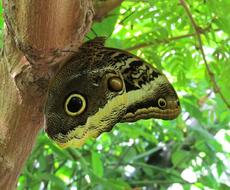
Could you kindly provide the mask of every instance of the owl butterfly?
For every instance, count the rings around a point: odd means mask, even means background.
[[[167,120],[176,118],[180,112],[180,107],[178,97],[174,89],[165,76],[151,65],[147,63],[138,57],[129,53],[118,49],[110,48],[104,46],[104,38],[98,38],[84,43],[68,62],[63,65],[52,80],[50,84],[45,109],[46,131],[49,137],[62,147],[74,146],[79,147],[88,139],[92,137],[97,137],[102,133],[111,130],[116,123],[121,122],[132,122],[140,119],[157,118]]]

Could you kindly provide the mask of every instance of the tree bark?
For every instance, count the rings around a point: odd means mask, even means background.
[[[4,46],[0,63],[0,180],[0,189],[8,190],[16,188],[17,180],[24,163],[30,153],[38,133],[43,126],[43,108],[49,81],[55,71],[53,65],[59,65],[70,57],[70,51],[77,50],[81,44],[85,35],[91,26],[94,12],[91,0],[70,0],[66,1],[60,0],[48,0],[44,1],[38,0],[3,0],[5,24],[6,23],[4,42]]]
[[[96,0],[98,1],[94,1],[94,5],[96,14],[95,13],[94,20],[97,21],[101,21],[104,17],[108,16],[108,13],[115,9],[117,7],[121,5],[121,3],[125,0]]]

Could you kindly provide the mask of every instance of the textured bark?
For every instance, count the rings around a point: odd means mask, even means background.
[[[121,5],[121,3],[125,0],[97,0],[99,1],[95,1],[94,4],[96,15],[95,13],[94,20],[97,21],[101,21],[104,17],[108,16],[109,12],[110,12],[116,8]]]
[[[5,10],[4,14],[6,25],[4,43],[4,48],[0,63],[0,180],[0,189],[8,190],[15,189],[18,177],[25,161],[30,153],[39,130],[43,127],[43,110],[46,93],[49,81],[54,72],[53,65],[58,65],[62,62],[67,60],[70,55],[69,50],[76,50],[81,44],[85,34],[87,33],[91,25],[93,16],[93,9],[91,0],[70,0],[66,1],[60,0],[48,0],[44,1],[38,0],[3,0],[4,11]]]
[[[51,0],[44,1],[32,0],[29,2],[26,0],[4,0],[5,16],[5,21],[9,30],[18,46],[30,59],[32,61],[42,64],[46,64],[47,61],[54,63],[54,59],[58,58],[57,54],[58,50],[76,50],[82,42],[82,38],[88,30],[92,17],[93,10],[91,4],[89,8],[89,0],[85,1],[81,0],[72,0],[68,1],[58,0],[55,1]],[[61,55],[61,56],[63,60],[63,55]]]

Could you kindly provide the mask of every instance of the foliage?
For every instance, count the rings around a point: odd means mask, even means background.
[[[179,94],[182,108],[180,117],[172,121],[152,120],[141,120],[135,123],[127,123],[119,124],[109,133],[102,134],[97,140],[90,140],[82,147],[78,149],[70,148],[62,150],[52,143],[42,131],[38,137],[37,142],[31,155],[26,164],[18,182],[18,189],[49,189],[62,190],[67,189],[76,190],[96,189],[94,190],[163,189],[221,189],[230,189],[230,136],[230,116],[228,107],[230,92],[230,38],[230,0],[187,0],[188,9],[198,27],[196,32],[185,9],[178,0],[150,0],[136,1],[126,0],[123,4],[100,23],[94,23],[93,31],[99,35],[108,36],[107,45],[118,48],[130,50],[154,65],[165,73]],[[212,73],[209,73],[202,54],[201,47],[204,51],[205,58]],[[199,34],[203,44],[199,44]],[[92,37],[94,35],[92,31],[88,36]],[[215,76],[215,82],[210,79]],[[227,103],[223,101],[222,93]],[[218,89],[214,88],[218,84]]]

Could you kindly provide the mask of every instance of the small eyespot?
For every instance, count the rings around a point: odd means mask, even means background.
[[[118,92],[122,90],[123,88],[123,80],[122,82],[121,78],[114,76],[108,79],[108,87],[110,91],[113,91]]]
[[[161,108],[165,108],[167,105],[166,100],[162,98],[159,98],[158,101],[158,106]]]
[[[70,116],[76,116],[81,114],[86,108],[86,101],[84,97],[82,95],[78,94],[71,94],[66,100],[64,110],[65,108],[65,112]]]

